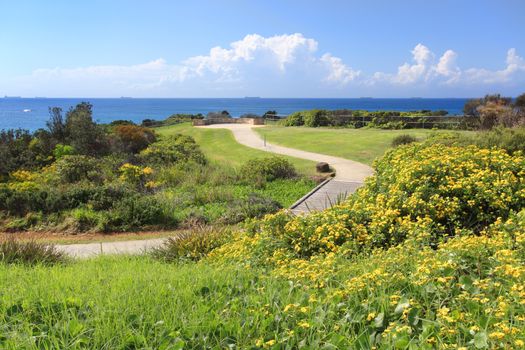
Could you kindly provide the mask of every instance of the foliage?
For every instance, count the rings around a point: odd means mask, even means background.
[[[500,218],[505,219],[514,211],[519,210],[525,206],[525,158],[520,155],[510,156],[502,150],[485,150],[470,146],[464,148],[439,145],[432,146],[417,144],[390,150],[376,165],[376,174],[368,180],[365,187],[361,189],[345,203],[324,211],[305,216],[292,217],[285,213],[268,216],[254,232],[259,250],[265,258],[277,252],[286,256],[298,258],[309,258],[313,256],[344,251],[347,257],[379,248],[383,249],[403,243],[408,238],[419,239],[427,245],[434,247],[448,237],[479,234],[489,225]]]
[[[291,163],[284,158],[275,156],[264,158],[259,158],[250,160],[243,165],[240,171],[243,177],[248,181],[260,182],[271,181],[278,179],[283,179],[292,178],[297,175],[295,169]]]
[[[201,164],[205,164],[206,160],[201,150],[192,137],[180,134],[176,134],[162,139],[152,144],[140,153],[140,156],[143,162],[151,164],[167,164],[187,162],[192,161]]]
[[[308,127],[313,127],[328,126],[329,124],[329,120],[327,116],[327,111],[323,110],[312,110],[304,112],[303,118],[304,120],[304,125]]]
[[[0,262],[7,264],[21,264],[34,265],[38,264],[49,265],[65,262],[66,258],[65,254],[57,249],[55,246],[34,241],[20,241],[13,239],[0,240]]]
[[[236,199],[229,207],[227,211],[223,215],[221,221],[226,224],[235,224],[244,221],[249,218],[260,218],[267,214],[273,213],[283,208],[280,203],[270,198],[264,197],[255,193],[251,193],[247,198]]]
[[[125,231],[141,229],[148,227],[172,227],[177,225],[176,219],[167,212],[165,207],[154,197],[150,196],[128,196],[123,199],[114,205],[112,209],[105,218],[105,222],[101,223],[101,230],[105,232],[110,232]]]
[[[100,173],[99,163],[96,158],[82,155],[64,155],[57,160],[54,165],[56,173],[62,183],[73,183],[85,180],[93,181],[99,179]]]
[[[151,250],[150,254],[154,258],[166,262],[194,261],[198,261],[205,257],[213,250],[221,246],[230,240],[231,232],[227,229],[206,227],[202,227],[189,231],[180,232],[164,241],[162,245]]]
[[[521,109],[525,108],[525,93],[521,94],[522,95],[517,96],[514,102],[514,106]]]
[[[281,121],[282,126],[301,126],[305,124],[304,119],[303,112],[295,112],[291,114],[286,118]]]
[[[506,150],[509,154],[513,154],[517,152],[525,152],[525,127],[511,128],[497,127],[491,130],[483,131],[473,135],[465,135],[454,133],[435,135],[424,141],[428,144],[442,143],[441,144],[462,146],[471,145],[475,145],[481,148],[491,149],[494,148],[502,149]]]
[[[75,152],[74,148],[72,146],[60,144],[57,144],[54,149],[53,151],[53,155],[56,160],[57,160],[67,155],[73,155]]]
[[[115,136],[115,143],[114,147],[119,150],[123,151],[127,153],[135,154],[145,149],[152,143],[156,141],[156,136],[153,130],[148,128],[134,125],[119,125],[113,128],[113,132]]]
[[[297,126],[320,127],[326,126],[335,127],[361,128],[366,126],[371,128],[390,129],[436,128],[445,129],[457,128],[458,129],[471,129],[478,126],[479,122],[478,117],[447,116],[448,112],[444,110],[424,110],[403,112],[397,111],[377,111],[355,110],[307,110],[293,113],[286,118],[280,121],[280,125],[287,126]]]
[[[141,189],[147,188],[152,189],[158,185],[153,181],[151,180],[154,172],[152,168],[148,166],[142,167],[128,163],[124,163],[119,169],[120,173],[121,173],[120,178],[123,181],[133,185],[138,188]]]
[[[396,136],[392,141],[392,147],[396,147],[402,145],[404,145],[412,143],[417,142],[417,138],[414,137],[414,136],[407,134],[401,134],[403,135]]]
[[[29,147],[33,139],[32,135],[26,130],[16,129],[18,130],[0,130],[0,180],[11,172],[20,169],[30,169],[36,165],[36,155]]]
[[[83,101],[75,107],[70,109],[66,114],[65,122],[65,126],[68,144],[72,146],[79,154],[93,156],[104,155],[109,153],[109,140],[102,127],[101,127],[94,122],[92,118],[92,105]]]

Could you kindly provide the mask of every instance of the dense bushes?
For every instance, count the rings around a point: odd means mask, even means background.
[[[392,141],[392,146],[395,147],[402,145],[404,145],[416,142],[417,140],[414,136],[407,134],[401,134],[403,135],[396,136]]]
[[[264,197],[260,195],[252,193],[246,198],[237,199],[231,203],[227,211],[223,215],[220,221],[226,224],[235,224],[243,221],[249,218],[260,218],[267,214],[274,213],[283,207],[276,201],[270,198]]]
[[[192,161],[201,164],[205,164],[206,160],[203,154],[193,138],[185,135],[178,134],[163,139],[150,145],[150,146],[140,153],[141,160],[145,163],[161,165],[164,164],[179,163]]]
[[[0,181],[13,171],[20,169],[30,169],[38,164],[36,157],[36,155],[30,147],[33,137],[28,131],[19,129],[17,130],[0,130]]]
[[[267,181],[272,181],[278,179],[294,178],[297,175],[295,169],[291,163],[284,158],[273,156],[272,157],[253,159],[245,163],[241,169],[242,176],[248,181],[262,182]]]
[[[475,145],[481,148],[491,149],[494,148],[503,149],[507,151],[508,153],[513,154],[519,151],[525,152],[525,128],[521,127],[517,128],[507,128],[497,127],[492,130],[484,131],[471,135],[467,135],[456,133],[436,134],[424,141],[427,144],[440,144],[464,146],[469,145]]]
[[[82,155],[65,155],[55,162],[54,165],[56,173],[62,183],[74,183],[83,180],[94,181],[100,178],[100,174],[99,161],[95,158]]]
[[[426,110],[405,112],[393,111],[375,111],[353,110],[309,110],[292,113],[285,119],[281,120],[281,125],[288,126],[298,126],[319,127],[323,126],[359,128],[364,127],[369,127],[387,129],[431,128],[454,129],[470,129],[478,127],[479,121],[478,116],[465,118],[456,116],[441,118],[449,113],[441,110],[437,111]]]
[[[156,136],[153,130],[148,128],[134,125],[118,125],[112,130],[115,136],[114,147],[127,153],[135,154],[145,149],[152,143],[156,141]]]
[[[387,153],[376,165],[376,175],[369,179],[365,187],[361,189],[345,203],[325,211],[306,216],[292,217],[283,212],[266,218],[257,231],[256,239],[262,250],[271,255],[278,249],[281,254],[297,258],[307,258],[320,254],[342,251],[348,256],[378,248],[387,248],[401,243],[410,237],[434,247],[446,238],[458,235],[479,235],[491,224],[501,219],[506,220],[513,211],[518,211],[525,206],[525,159],[522,155],[509,156],[505,151],[480,149],[474,146],[462,147],[452,147],[441,145],[431,146],[416,144],[411,146],[401,147]]]

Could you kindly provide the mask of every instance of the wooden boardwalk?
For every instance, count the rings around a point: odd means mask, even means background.
[[[313,211],[320,211],[329,208],[345,199],[364,184],[361,182],[353,182],[334,179],[328,179],[322,183],[290,207],[291,211],[295,214],[306,214]]]

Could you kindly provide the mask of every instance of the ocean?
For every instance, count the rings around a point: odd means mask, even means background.
[[[406,111],[427,109],[432,110],[447,110],[450,115],[462,114],[462,109],[467,99],[459,98],[324,98],[177,98],[170,99],[138,98],[7,98],[0,98],[0,129],[22,128],[32,131],[45,127],[45,123],[49,118],[48,107],[60,107],[65,111],[83,101],[93,103],[94,118],[97,122],[105,123],[120,119],[130,120],[139,123],[145,119],[154,119],[161,120],[175,113],[205,114],[211,111],[217,111],[228,110],[232,116],[237,117],[246,113],[263,114],[269,110],[275,110],[280,115],[287,115],[293,112],[308,109],[340,109],[387,110]]]

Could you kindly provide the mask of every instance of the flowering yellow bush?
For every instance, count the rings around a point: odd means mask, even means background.
[[[482,349],[493,348],[522,349],[525,345],[525,183],[525,158],[520,154],[510,156],[503,151],[443,146],[408,145],[390,152],[375,165],[377,172],[362,189],[344,203],[323,212],[296,217],[284,212],[267,216],[233,241],[212,252],[209,257],[212,261],[240,261],[246,266],[270,268],[271,277],[289,280],[291,286],[298,286],[308,295],[307,300],[280,306],[273,317],[293,325],[294,334],[290,331],[275,335],[275,343],[283,344],[297,337],[305,338],[326,333],[328,342],[337,348],[355,348]]]
[[[150,166],[142,167],[128,163],[124,163],[119,169],[120,173],[120,180],[137,186],[152,190],[158,187],[158,183],[151,180],[154,171]]]
[[[402,243],[409,237],[434,247],[448,237],[477,234],[499,219],[505,220],[511,213],[525,207],[525,159],[521,154],[511,156],[501,150],[487,150],[474,147],[452,147],[441,145],[418,145],[403,146],[389,152],[375,164],[377,174],[369,179],[364,187],[342,204],[325,211],[303,216],[295,217],[283,212],[265,218],[255,230],[259,235],[260,249],[255,251],[271,256],[277,250],[291,258],[307,259],[318,254],[341,253],[351,255],[379,248],[386,248]]]

